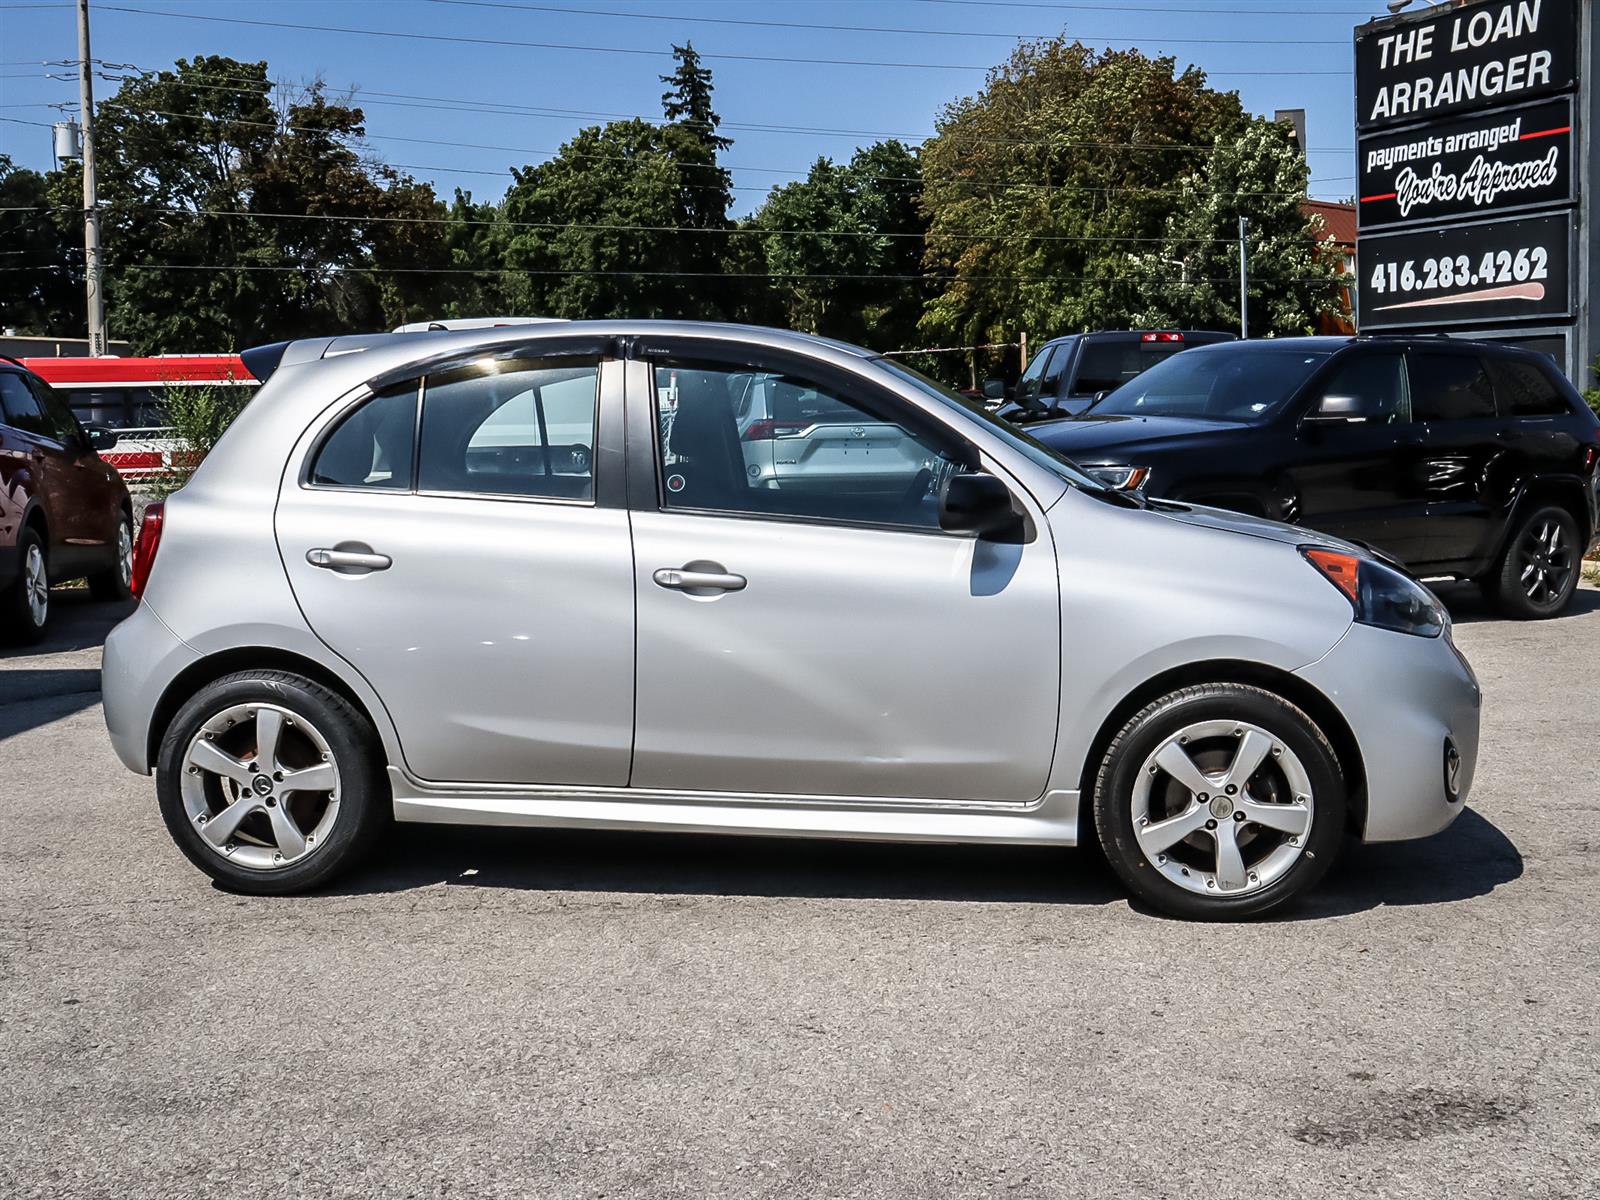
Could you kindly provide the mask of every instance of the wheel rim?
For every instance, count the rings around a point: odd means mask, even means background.
[[[30,618],[37,629],[46,623],[49,606],[49,582],[42,549],[36,544],[30,544],[26,552],[24,565],[23,586]]]
[[[1574,570],[1574,548],[1562,521],[1555,517],[1547,517],[1530,525],[1519,545],[1520,584],[1527,599],[1535,605],[1546,606],[1558,602],[1564,594]]]
[[[124,591],[130,587],[132,578],[133,546],[131,528],[125,520],[119,523],[117,548],[119,580]]]
[[[273,871],[301,862],[325,845],[338,819],[341,779],[326,737],[309,720],[277,705],[252,703],[227,707],[208,719],[190,742],[183,759],[181,791],[186,812],[202,843],[223,859],[250,870]]]
[[[1314,817],[1314,796],[1308,772],[1299,758],[1285,742],[1259,726],[1237,721],[1215,720],[1191,723],[1170,736],[1142,763],[1131,801],[1135,837],[1148,863],[1177,886],[1200,895],[1242,895],[1264,889],[1280,878],[1303,856]]]

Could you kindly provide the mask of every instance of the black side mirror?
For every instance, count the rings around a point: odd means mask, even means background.
[[[110,449],[118,442],[118,432],[103,425],[90,424],[82,427],[84,436],[89,447],[97,452]]]
[[[990,400],[1004,400],[1006,391],[1004,381],[998,378],[989,378],[984,381],[982,390],[985,397]]]
[[[1352,422],[1360,422],[1365,420],[1361,398],[1355,395],[1341,394],[1326,394],[1321,399],[1317,407],[1306,414],[1305,420],[1331,423]]]
[[[946,479],[941,489],[939,513],[940,527],[944,532],[970,534],[996,541],[1022,541],[1026,526],[1025,520],[1015,505],[1010,490],[1001,480],[989,473],[955,473]]]

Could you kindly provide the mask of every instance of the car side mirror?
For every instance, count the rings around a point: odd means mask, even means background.
[[[985,398],[991,400],[1004,400],[1006,391],[1004,381],[998,378],[989,378],[984,381],[982,391]]]
[[[940,528],[948,533],[969,534],[995,541],[1021,541],[1026,522],[1016,506],[1009,488],[999,479],[987,472],[952,474],[941,487],[939,511]]]
[[[1361,422],[1366,419],[1361,398],[1355,395],[1330,393],[1323,396],[1317,407],[1306,414],[1306,419],[1331,423],[1340,422]]]
[[[102,425],[90,424],[83,426],[83,433],[88,447],[96,451],[108,450],[114,446],[118,439],[117,431]]]

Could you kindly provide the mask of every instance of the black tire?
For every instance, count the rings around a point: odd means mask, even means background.
[[[1560,614],[1569,605],[1580,580],[1582,552],[1577,522],[1566,508],[1548,503],[1529,510],[1514,522],[1495,572],[1485,581],[1485,591],[1504,615],[1518,619],[1546,619]],[[1534,544],[1546,530],[1554,530],[1560,548],[1552,553]],[[1558,583],[1550,580],[1550,573],[1559,570],[1562,574]],[[1523,574],[1530,569],[1536,573],[1526,584]]]
[[[192,863],[227,889],[257,895],[284,895],[316,889],[353,868],[368,854],[392,821],[392,801],[385,777],[377,735],[345,698],[304,677],[281,671],[247,671],[225,676],[202,689],[180,709],[163,737],[157,760],[157,794],[161,813],[172,837]],[[339,777],[337,816],[322,843],[300,860],[278,868],[252,869],[230,860],[204,840],[187,812],[182,783],[185,756],[191,743],[216,714],[246,704],[269,704],[309,723],[324,737]]]
[[[38,531],[25,526],[19,533],[17,545],[18,574],[16,579],[0,595],[0,639],[21,644],[35,644],[44,637],[49,625],[48,576],[48,550]],[[42,619],[37,619],[30,601],[26,565],[31,548],[37,548],[42,560],[41,569],[45,571],[46,593],[46,608]]]
[[[111,602],[126,600],[131,596],[131,572],[126,568],[120,544],[116,548],[117,559],[112,566],[89,576],[87,581],[92,597],[97,600]],[[119,536],[126,535],[130,553],[133,542],[133,532],[131,518],[125,511],[119,514]]]
[[[1170,915],[1197,920],[1231,920],[1257,915],[1295,900],[1319,882],[1332,865],[1342,845],[1346,826],[1347,788],[1336,756],[1326,737],[1306,713],[1278,695],[1257,687],[1235,684],[1212,684],[1186,688],[1162,697],[1137,712],[1114,737],[1098,770],[1093,801],[1094,821],[1102,848],[1113,870],[1138,899]],[[1209,721],[1261,728],[1289,757],[1267,757],[1249,778],[1259,788],[1281,787],[1283,763],[1296,762],[1312,788],[1310,827],[1293,850],[1282,850],[1283,858],[1298,854],[1280,874],[1263,884],[1234,895],[1189,890],[1164,874],[1175,869],[1190,877],[1181,859],[1214,844],[1206,826],[1196,830],[1188,840],[1168,849],[1174,866],[1156,866],[1138,843],[1133,816],[1135,788],[1151,756],[1184,730]],[[1286,845],[1288,836],[1236,819],[1234,838],[1248,837],[1263,856]],[[1197,796],[1168,779],[1149,788],[1179,786],[1192,812],[1204,819]],[[1228,754],[1228,749],[1210,750],[1202,740],[1192,748],[1198,754]],[[1205,878],[1204,869],[1195,867],[1197,881]]]

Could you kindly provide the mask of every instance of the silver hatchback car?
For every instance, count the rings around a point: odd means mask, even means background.
[[[390,820],[1068,846],[1095,839],[1129,890],[1160,910],[1201,919],[1255,914],[1301,894],[1327,871],[1348,832],[1372,842],[1429,836],[1458,815],[1471,782],[1478,740],[1480,691],[1431,592],[1363,550],[1284,525],[1112,491],[1009,426],[902,366],[857,348],[788,332],[706,324],[605,321],[299,341],[246,354],[266,383],[187,486],[147,516],[136,555],[139,608],[109,636],[104,657],[104,710],[117,753],[132,771],[155,774],[160,809],[180,849],[207,874],[241,892],[284,893],[320,886],[356,865]],[[735,411],[743,378],[795,389],[835,427],[873,432],[835,439],[827,471],[752,472]]]

